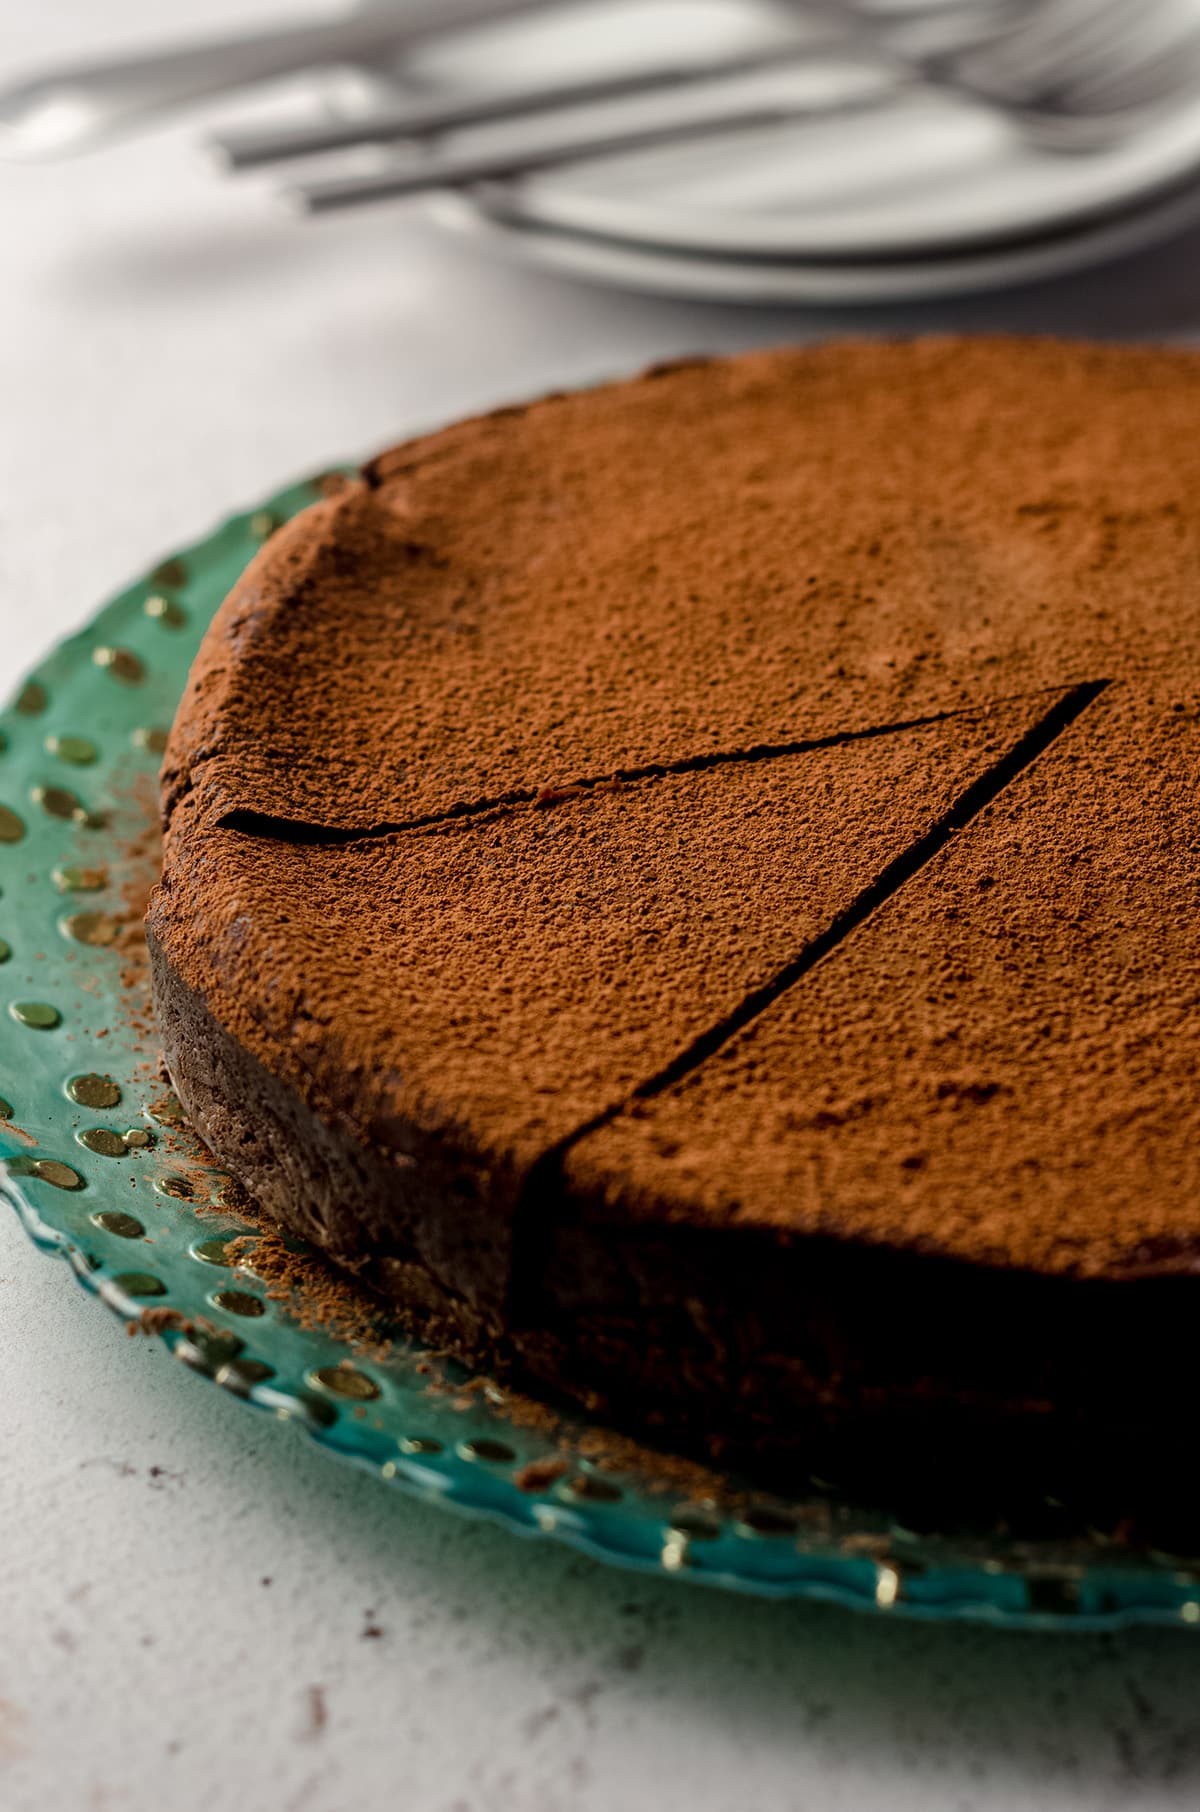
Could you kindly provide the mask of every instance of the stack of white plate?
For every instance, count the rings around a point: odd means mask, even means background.
[[[847,103],[843,110],[752,131],[727,132],[591,161],[437,200],[445,217],[547,263],[585,276],[663,292],[729,300],[879,303],[990,289],[1054,275],[1141,248],[1200,219],[1200,97],[1107,149],[1072,153],[1033,144],[1010,122],[979,101],[930,86],[900,86],[883,73],[832,55],[815,67],[780,66],[742,79],[735,100],[803,82],[806,99]],[[702,60],[755,49],[795,28],[795,16],[764,0],[604,0],[426,47],[396,71],[371,78],[375,91],[466,93],[557,82],[631,68],[657,58]],[[664,115],[681,97],[665,96],[650,105]]]

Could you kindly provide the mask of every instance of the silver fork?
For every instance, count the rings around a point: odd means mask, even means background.
[[[1001,110],[1041,142],[1067,150],[1088,150],[1099,147],[1167,112],[1200,85],[1200,0],[1049,0],[1019,30],[997,37],[982,56],[968,49],[944,77]],[[929,73],[934,81],[943,75],[935,58]]]
[[[839,41],[839,51],[855,54],[889,94],[911,83],[947,88],[1004,114],[1027,136],[1063,152],[1089,152],[1111,144],[1173,108],[1200,88],[1200,0],[1057,0],[988,6],[943,0],[902,10],[853,9],[853,30]],[[730,80],[813,60],[811,45],[789,53],[785,48],[752,64],[747,58],[686,70],[662,67],[629,77],[555,90],[384,110],[350,123],[272,133],[227,135],[218,145],[233,169],[336,149],[422,138],[503,119],[523,121],[551,108],[609,99],[616,95],[689,87],[694,103],[682,118],[608,125],[566,120],[557,131],[511,136],[503,146],[477,150],[426,146],[419,160],[394,163],[379,171],[303,181],[286,192],[304,209],[314,213],[527,174],[587,159],[739,130],[780,124],[878,101],[880,89],[869,89],[850,101],[779,90],[742,100]]]
[[[299,72],[396,58],[414,44],[533,11],[569,10],[570,0],[362,0],[356,8],[325,19],[305,19],[238,35],[173,45],[121,57],[92,59],[42,72],[0,86],[0,155],[22,159],[54,157],[91,148],[207,98]],[[992,12],[999,6],[1028,5],[1030,0],[900,0],[900,7],[886,6],[886,21]],[[856,11],[856,0],[778,0],[781,10],[842,25]]]
[[[855,58],[866,73],[896,81],[913,76],[910,39],[918,55],[932,59],[986,41],[1041,0],[901,0],[901,4],[877,5],[868,0],[780,0],[780,36],[763,47],[719,59],[662,61],[613,75],[429,102],[411,102],[371,109],[350,119],[237,129],[213,136],[210,146],[223,167],[236,174],[266,165],[360,147],[434,136],[609,101],[701,88],[757,73]],[[874,103],[877,89],[868,88],[862,95],[834,102],[816,97],[791,103],[796,112],[830,112]],[[675,136],[675,128],[663,125],[664,136]],[[796,38],[797,24],[807,35]]]

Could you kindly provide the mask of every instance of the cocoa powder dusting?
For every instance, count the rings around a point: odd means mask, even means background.
[[[345,1341],[362,1358],[386,1359],[391,1351],[395,1319],[378,1299],[310,1250],[300,1251],[277,1230],[264,1221],[256,1232],[229,1240],[225,1249],[229,1264],[243,1266],[263,1283],[266,1298],[281,1305],[302,1328],[319,1328]],[[251,1222],[257,1219],[252,1204],[238,1211]]]
[[[710,1465],[644,1443],[609,1427],[586,1427],[545,1400],[525,1393],[508,1379],[479,1374],[464,1380],[455,1351],[431,1349],[412,1366],[428,1391],[461,1411],[474,1410],[480,1400],[501,1410],[506,1426],[554,1443],[556,1451],[527,1462],[512,1475],[519,1489],[534,1494],[548,1491],[582,1461],[601,1474],[636,1479],[640,1490],[665,1497],[704,1500],[730,1514],[753,1499]],[[400,1305],[384,1302],[369,1289],[310,1250],[299,1251],[248,1202],[239,1212],[257,1226],[254,1233],[227,1242],[226,1255],[232,1266],[244,1265],[264,1287],[264,1293],[302,1327],[320,1330],[346,1342],[358,1360],[384,1362],[393,1356],[397,1339],[407,1341],[413,1332]],[[148,1310],[140,1318],[147,1332],[147,1318],[173,1312]]]
[[[718,361],[472,421],[394,450],[273,537],[219,616],[195,667],[163,768],[168,864],[149,919],[166,966],[252,1059],[319,1117],[410,1169],[411,1191],[453,1150],[459,1214],[476,1215],[461,1263],[492,1300],[507,1288],[512,1207],[531,1165],[558,1150],[565,1196],[628,1222],[815,1234],[1063,1275],[1122,1276],[1195,1263],[1200,1249],[1200,963],[1195,942],[1194,780],[1200,753],[1200,360],[1190,353],[999,340],[860,343]]]

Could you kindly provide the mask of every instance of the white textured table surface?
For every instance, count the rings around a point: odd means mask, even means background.
[[[400,1807],[420,1812],[742,1812],[1194,1808],[1200,1795],[1200,1644],[1184,1635],[1043,1639],[883,1623],[819,1608],[776,1608],[627,1576],[400,1499],[191,1377],[152,1342],[134,1342],[0,1217],[0,1805],[8,1812],[186,1812],[216,1806],[324,1812]],[[306,228],[209,176],[183,128],[71,165],[0,171],[0,661],[4,683],[148,560],[295,474],[471,408],[633,367],[653,357],[837,330],[990,325],[1177,338],[1200,332],[1200,240],[1116,272],[989,303],[874,319],[733,313],[587,290],[487,263],[409,210]],[[161,29],[235,21],[242,0],[42,1],[38,8],[11,3],[0,13],[0,69]]]

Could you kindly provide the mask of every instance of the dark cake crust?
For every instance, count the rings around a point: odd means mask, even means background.
[[[1016,1524],[1044,1519],[1047,1495],[1074,1514],[1185,1550],[1196,1536],[1178,1435],[1192,1409],[1194,1278],[1166,1274],[1104,1282],[997,1269],[823,1238],[789,1239],[754,1231],[597,1225],[539,1178],[521,1203],[514,1291],[507,1258],[471,1244],[447,1251],[445,1204],[456,1196],[452,1161],[430,1176],[425,1213],[403,1238],[393,1162],[325,1121],[222,1028],[150,938],[155,996],[167,1065],[184,1090],[189,1117],[275,1221],[324,1248],[340,1265],[397,1305],[416,1332],[497,1372],[531,1382],[552,1399],[586,1406],[655,1441],[710,1457],[785,1491],[805,1488],[814,1475],[850,1492],[883,1495],[901,1517],[1004,1514]]]
[[[1114,1504],[1170,1495],[1171,1426],[1196,1381],[1183,1330],[1200,1260],[1200,960],[1195,945],[1194,787],[1200,744],[1200,362],[1190,355],[1017,341],[828,347],[697,366],[472,422],[389,453],[271,542],[218,616],[195,668],[164,765],[165,867],[147,924],[166,1060],[191,1120],[264,1206],[475,1358],[783,1483],[814,1470],[872,1489],[939,1467],[948,1442],[966,1495],[1031,1484]]]

